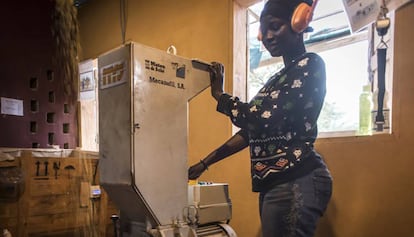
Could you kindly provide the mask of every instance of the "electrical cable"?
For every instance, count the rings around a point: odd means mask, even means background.
[[[122,44],[125,44],[126,24],[127,22],[127,15],[126,13],[127,5],[126,1],[128,0],[120,0],[120,22],[121,30]]]

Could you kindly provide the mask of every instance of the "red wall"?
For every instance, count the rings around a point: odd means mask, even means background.
[[[53,40],[51,32],[51,19],[53,7],[53,1],[42,0],[38,1],[26,0],[22,1],[7,1],[2,3],[0,18],[0,97],[23,100],[24,116],[17,116],[0,114],[0,147],[18,147],[22,148],[35,147],[46,148],[50,142],[63,148],[76,148],[77,142],[76,103],[67,101],[63,93],[62,79],[58,68],[53,65]],[[53,121],[47,121],[47,113],[54,114]],[[31,108],[31,101],[38,103],[38,109]],[[37,81],[37,87],[31,88],[30,81]],[[68,126],[68,131],[63,132],[64,126]],[[49,100],[49,94],[53,95],[53,100]],[[53,74],[53,79],[47,75]],[[65,105],[68,110],[64,111]]]

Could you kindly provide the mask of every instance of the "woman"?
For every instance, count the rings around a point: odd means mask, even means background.
[[[314,149],[314,145],[317,135],[317,120],[322,107],[326,91],[325,80],[325,68],[323,60],[316,54],[306,52],[303,39],[303,30],[292,29],[291,18],[295,10],[302,1],[298,0],[269,0],[265,5],[260,18],[262,43],[273,57],[282,57],[285,67],[270,78],[254,98],[248,103],[243,103],[239,99],[223,92],[224,67],[218,63],[212,63],[210,75],[211,79],[211,94],[218,101],[217,110],[230,118],[233,124],[240,127],[240,131],[218,148],[198,163],[189,168],[189,179],[196,179],[211,165],[249,146],[251,159],[252,190],[259,193],[259,205],[263,237],[294,236],[313,236],[315,231],[318,219],[323,215],[331,196],[332,190],[332,178],[322,158]]]

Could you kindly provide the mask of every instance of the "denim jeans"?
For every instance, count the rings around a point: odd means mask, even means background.
[[[313,237],[318,221],[325,211],[332,194],[332,178],[327,168],[318,168],[306,176],[299,178],[290,182],[277,185],[266,192],[259,193],[259,204],[263,237]]]

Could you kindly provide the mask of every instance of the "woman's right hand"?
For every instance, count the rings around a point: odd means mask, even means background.
[[[190,180],[194,180],[200,177],[201,175],[206,169],[205,165],[202,163],[200,162],[190,167],[188,171],[188,179]]]

